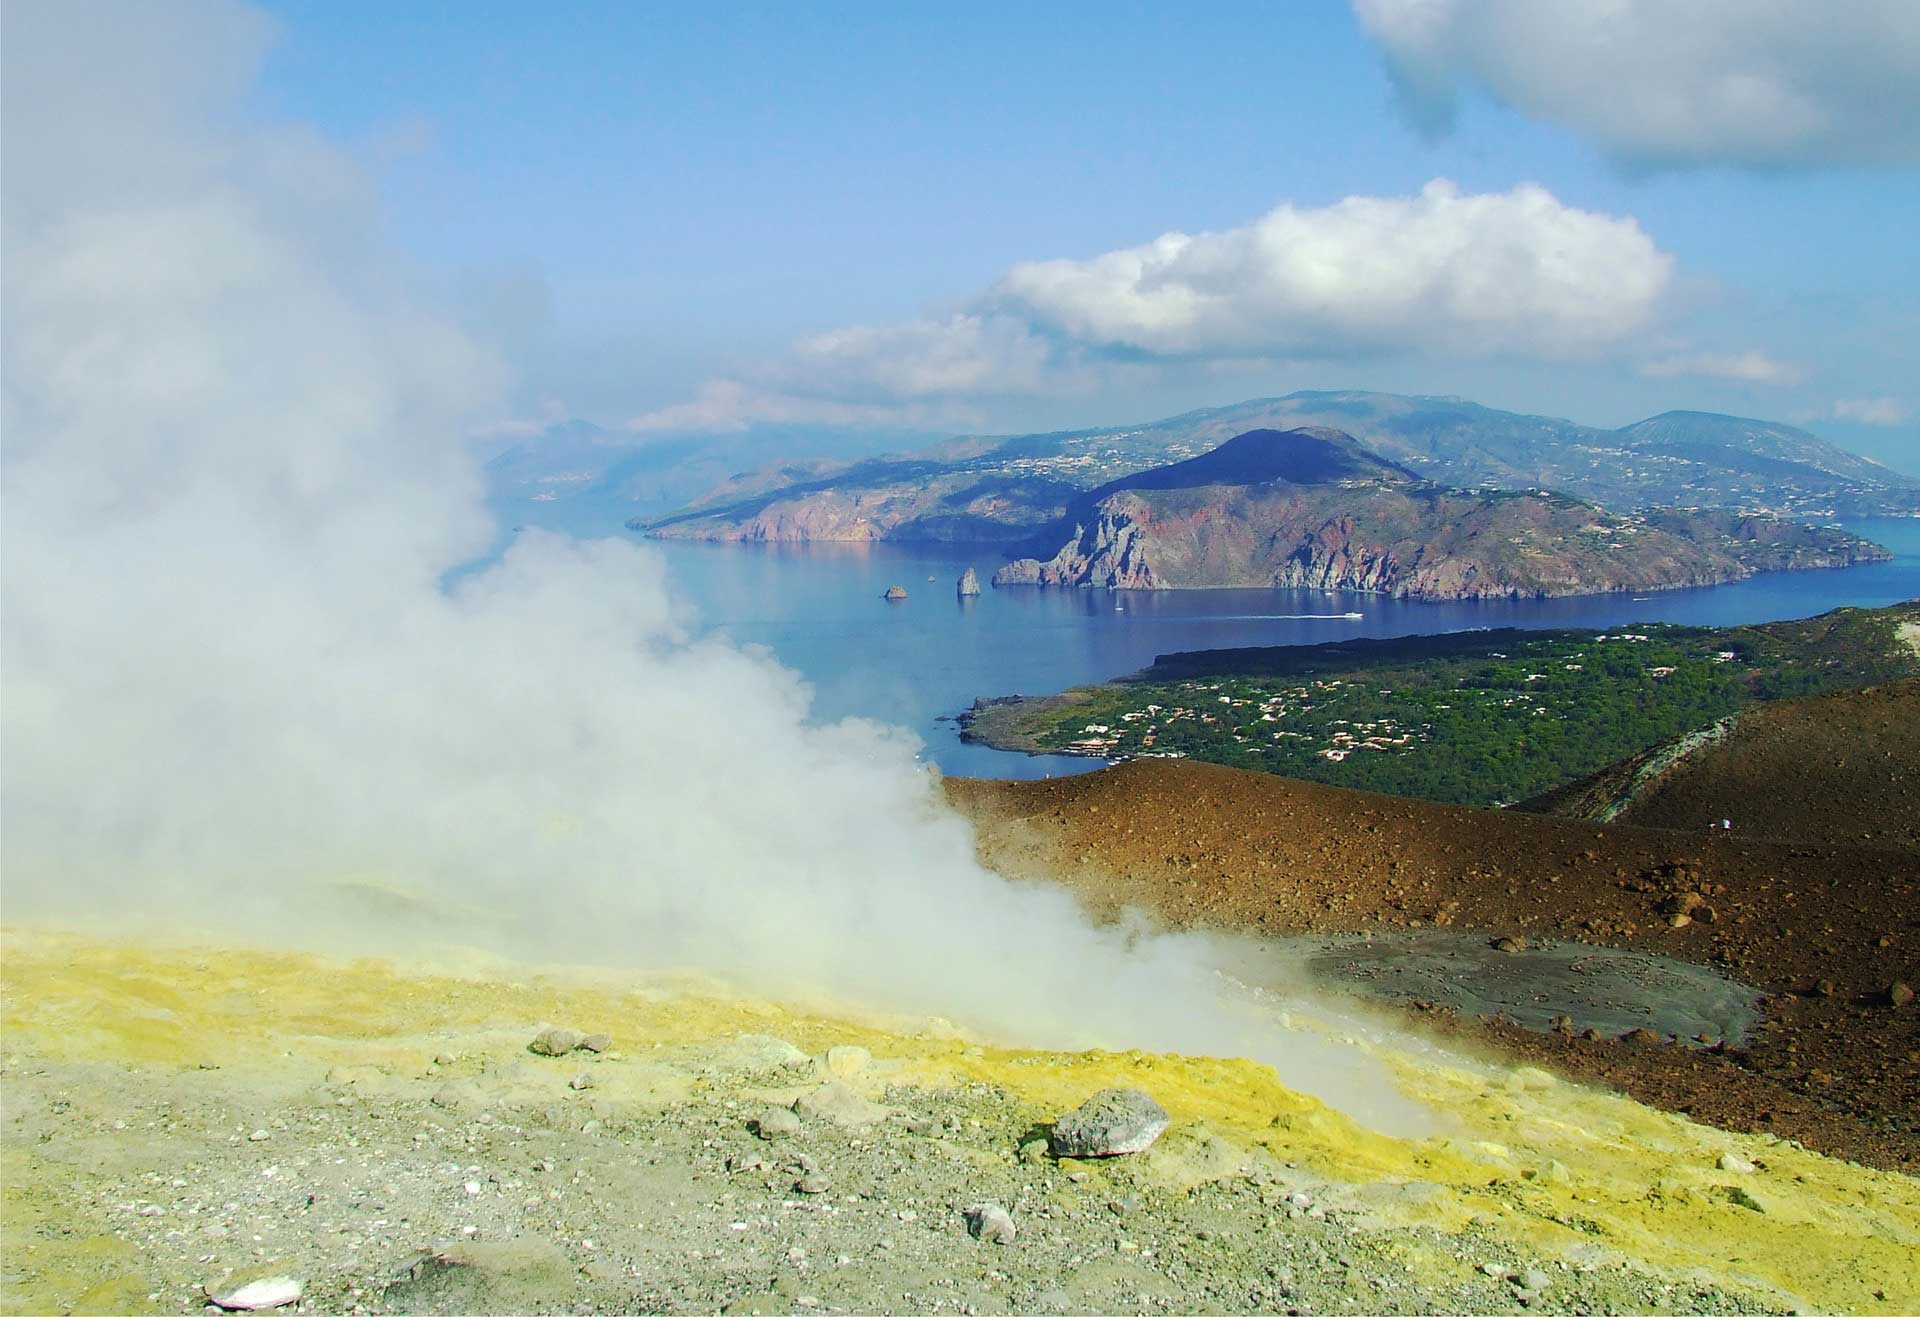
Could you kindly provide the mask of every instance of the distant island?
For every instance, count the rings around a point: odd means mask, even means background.
[[[1716,584],[1769,570],[1844,566],[1889,557],[1886,551],[1842,530],[1810,528],[1778,517],[1721,512],[1611,514],[1576,498],[1534,491],[1462,491],[1445,488],[1371,452],[1340,430],[1309,428],[1250,431],[1201,456],[1118,479],[1075,500],[1048,556],[1016,559],[994,575],[994,585],[1097,586],[1118,589],[1249,587],[1367,591],[1424,600],[1536,597]]]
[[[1165,655],[1136,675],[1047,697],[982,699],[961,716],[963,738],[1004,750],[1114,758],[1189,758],[1343,786],[1467,805],[1508,804],[1541,795],[1755,704],[1920,677],[1920,600],[1880,609],[1844,608],[1812,619],[1720,628],[1644,624],[1608,630],[1490,631]]]
[[[635,516],[627,524],[651,536],[725,541],[884,540],[1017,546],[1059,523],[1088,492],[1129,476],[1199,457],[1246,431],[1321,427],[1346,433],[1379,460],[1448,489],[1553,492],[1619,513],[1685,508],[1823,521],[1871,515],[1920,516],[1920,480],[1850,453],[1804,430],[1776,422],[1689,411],[1669,412],[1614,430],[1488,408],[1459,398],[1310,391],[1201,410],[1140,425],[1030,435],[961,437],[906,455],[849,460],[776,463],[738,472],[676,510]],[[643,504],[660,491],[657,476],[637,484],[611,456],[588,462],[573,446],[561,445],[570,473],[579,468],[581,488],[616,487]],[[498,474],[530,489],[538,479],[537,443],[499,462]]]

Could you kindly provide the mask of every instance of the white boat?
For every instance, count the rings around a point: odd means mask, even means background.
[[[1351,611],[1342,614],[1342,617],[1348,620],[1360,620],[1364,618],[1364,614],[1360,612]]]

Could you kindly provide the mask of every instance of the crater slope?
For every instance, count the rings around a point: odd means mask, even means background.
[[[1417,1015],[1729,1129],[1774,1131],[1836,1154],[1909,1170],[1920,1164],[1920,1008],[1888,994],[1893,985],[1920,981],[1920,866],[1911,854],[1878,847],[1767,841],[1746,834],[1607,825],[1388,797],[1187,761],[1136,761],[1083,776],[1030,782],[948,780],[948,797],[974,818],[982,860],[1007,874],[1063,883],[1108,917],[1138,907],[1170,927],[1224,929],[1282,938],[1306,934],[1402,937],[1436,928],[1514,945],[1594,944],[1710,967],[1760,991],[1764,1017],[1743,1048],[1702,1046],[1695,1040],[1589,1037],[1577,1028],[1541,1031],[1411,1006]]]

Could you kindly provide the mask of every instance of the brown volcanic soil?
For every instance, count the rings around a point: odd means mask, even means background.
[[[1723,819],[1733,821],[1735,833],[1820,845],[1894,847],[1920,855],[1920,679],[1755,707],[1741,714],[1725,739],[1690,753],[1646,788],[1616,816],[1616,822],[1685,830],[1703,830]],[[1555,814],[1579,813],[1559,802],[1615,795],[1626,783],[1605,783],[1608,771],[1524,806]]]
[[[1187,761],[1137,761],[1089,775],[1032,782],[949,779],[948,796],[977,822],[981,858],[1004,874],[1063,881],[1099,913],[1138,906],[1176,927],[1211,927],[1266,934],[1339,933],[1437,925],[1507,935],[1586,941],[1708,964],[1767,992],[1767,1019],[1743,1050],[1725,1050],[1533,1033],[1495,1022],[1442,1021],[1442,1030],[1490,1040],[1574,1076],[1619,1087],[1639,1099],[1725,1128],[1771,1132],[1829,1153],[1911,1173],[1920,1171],[1920,1003],[1892,1006],[1889,985],[1920,983],[1920,858],[1881,848],[1771,843],[1742,833],[1676,832],[1462,808],[1358,792]],[[1670,928],[1662,903],[1683,892],[1701,893],[1711,909],[1683,928]]]

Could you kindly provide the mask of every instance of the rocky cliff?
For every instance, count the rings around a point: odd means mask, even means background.
[[[993,576],[994,585],[1099,586],[1120,589],[1283,587],[1365,591],[1419,599],[1515,598],[1661,589],[1722,583],[1766,570],[1840,566],[1887,557],[1884,550],[1843,532],[1804,527],[1775,518],[1703,513],[1658,517],[1613,515],[1576,500],[1549,494],[1473,494],[1405,481],[1349,479],[1314,486],[1279,481],[1250,486],[1214,485],[1172,490],[1126,489],[1085,506],[1053,552],[1012,561]]]
[[[1668,505],[1752,509],[1825,520],[1838,516],[1920,514],[1920,480],[1889,470],[1788,425],[1704,413],[1672,412],[1613,431],[1492,409],[1462,399],[1355,392],[1304,392],[1202,410],[1142,425],[1058,433],[956,439],[907,455],[831,463],[784,462],[733,476],[672,516],[637,515],[627,524],[655,536],[717,540],[875,539],[1003,543],[1021,540],[1106,483],[1212,456],[1235,436],[1264,426],[1298,434],[1296,427],[1330,427],[1355,437],[1372,461],[1453,487],[1559,490],[1621,511]],[[523,481],[546,470],[521,454],[495,474]],[[564,480],[598,468],[562,449]]]

